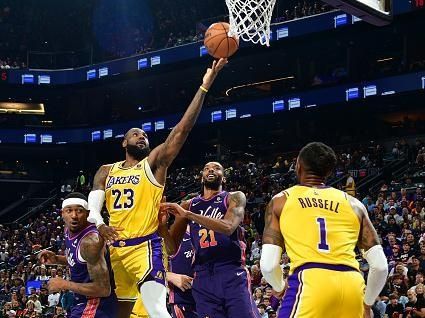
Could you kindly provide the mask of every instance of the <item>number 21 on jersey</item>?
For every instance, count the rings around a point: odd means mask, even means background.
[[[206,248],[214,246],[218,245],[217,244],[217,242],[215,238],[215,234],[214,231],[205,229],[201,229],[199,230],[200,242],[200,247],[202,248]]]

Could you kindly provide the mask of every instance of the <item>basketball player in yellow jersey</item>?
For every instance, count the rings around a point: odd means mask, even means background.
[[[95,175],[92,190],[89,196],[89,221],[95,223],[100,233],[110,245],[111,262],[116,286],[115,291],[119,301],[119,306],[118,310],[120,318],[129,318],[139,291],[144,305],[150,318],[159,318],[170,317],[166,308],[165,272],[163,263],[162,240],[157,234],[159,205],[162,197],[168,168],[181,149],[201,110],[205,96],[219,72],[228,61],[221,59],[210,67],[203,76],[203,81],[194,98],[180,121],[172,130],[165,142],[150,151],[147,134],[139,128],[132,128],[125,134],[122,146],[125,150],[125,160],[117,163],[102,166]],[[100,213],[106,197],[106,207],[110,216],[109,226],[105,225]]]
[[[318,318],[327,317],[337,318],[341,317],[348,318],[370,317],[371,313],[370,309],[385,283],[388,271],[386,258],[379,243],[377,234],[370,221],[366,210],[360,201],[342,191],[325,186],[325,181],[335,167],[336,157],[333,150],[322,143],[309,143],[301,150],[297,159],[296,170],[299,184],[282,192],[274,197],[268,205],[265,218],[265,228],[263,236],[263,246],[260,264],[264,276],[278,294],[286,290],[278,317]],[[359,271],[359,265],[355,258],[354,250],[356,245],[365,251],[364,256],[370,266],[366,289],[364,292],[364,280]],[[291,260],[291,271],[286,285],[283,279],[282,270],[279,264],[283,248]]]

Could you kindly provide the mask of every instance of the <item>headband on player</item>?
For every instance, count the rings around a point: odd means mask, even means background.
[[[62,203],[62,209],[63,209],[68,206],[73,205],[78,205],[82,206],[85,210],[88,210],[88,203],[86,200],[79,198],[66,198]]]

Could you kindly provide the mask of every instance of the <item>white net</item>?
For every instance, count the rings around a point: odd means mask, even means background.
[[[229,36],[237,35],[245,41],[249,41],[255,43],[260,43],[269,46],[270,34],[270,26],[273,10],[276,0],[226,0],[226,4],[229,10],[230,26]]]

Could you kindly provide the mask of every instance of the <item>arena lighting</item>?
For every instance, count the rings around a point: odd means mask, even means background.
[[[391,23],[393,17],[392,10],[392,0],[322,0],[332,6],[345,12],[355,16],[371,24],[378,26],[382,26]]]
[[[377,61],[378,63],[392,60],[394,59],[391,57],[387,58],[379,59]]]
[[[45,113],[44,104],[42,103],[28,103],[6,102],[0,102],[0,113],[6,113],[23,114],[44,115]]]
[[[250,83],[236,86],[232,87],[227,90],[226,91],[226,96],[229,96],[229,93],[233,90],[235,90],[241,88],[254,86],[264,84],[281,81],[296,78],[293,76],[287,76],[289,77],[284,77],[270,80],[258,82]]]

